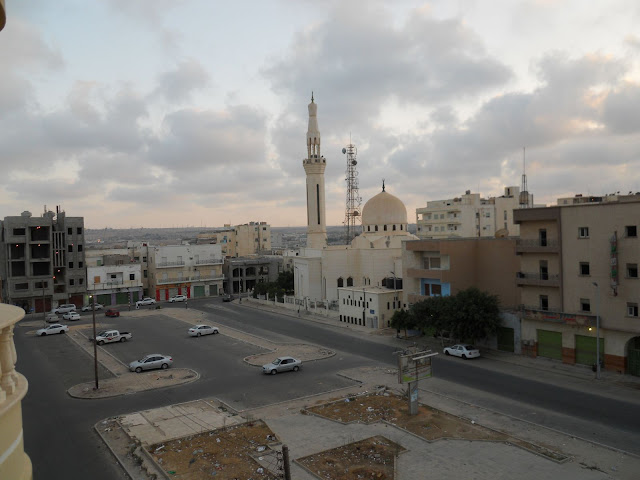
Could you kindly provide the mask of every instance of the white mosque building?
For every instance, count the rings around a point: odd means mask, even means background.
[[[295,295],[298,300],[304,300],[303,305],[309,302],[326,302],[338,306],[340,319],[346,322],[377,328],[387,327],[394,311],[402,308],[401,274],[402,270],[402,241],[419,239],[408,232],[407,213],[404,202],[386,191],[383,181],[382,191],[367,201],[362,210],[362,220],[363,232],[346,245],[327,245],[325,206],[324,175],[326,160],[321,154],[321,139],[317,119],[317,106],[312,95],[309,111],[309,125],[307,135],[307,158],[303,160],[306,177],[307,205],[307,246],[300,249],[293,262]],[[393,278],[392,284],[384,281]]]

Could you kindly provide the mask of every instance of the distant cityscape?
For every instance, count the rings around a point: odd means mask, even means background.
[[[154,245],[173,245],[185,242],[195,242],[196,236],[202,233],[215,232],[218,228],[185,227],[183,228],[121,228],[85,229],[85,238],[87,245],[93,248],[120,248],[125,247],[128,241],[140,242],[147,241]],[[286,249],[300,247],[306,245],[307,226],[299,227],[271,227],[271,244],[273,249]],[[348,244],[344,226],[327,226],[328,245]],[[416,224],[409,224],[409,232],[416,234]]]

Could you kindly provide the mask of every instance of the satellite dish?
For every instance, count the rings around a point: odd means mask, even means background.
[[[503,238],[507,237],[509,233],[508,230],[503,228],[504,229],[499,229],[499,230],[495,232],[495,238]]]
[[[346,152],[346,148],[343,148],[342,151],[343,154],[347,153]]]

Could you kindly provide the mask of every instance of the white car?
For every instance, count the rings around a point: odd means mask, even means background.
[[[276,359],[272,362],[268,364],[263,365],[263,373],[268,374],[274,375],[280,372],[291,371],[298,372],[302,364],[303,363],[299,360],[289,356],[284,356]]]
[[[451,355],[460,357],[464,359],[480,357],[480,352],[477,348],[472,345],[464,344],[457,344],[450,347],[443,348],[446,355]]]
[[[52,312],[58,314],[62,314],[77,310],[76,309],[76,305],[74,304],[62,304],[52,310]]]
[[[187,297],[184,295],[176,295],[172,297],[169,300],[170,303],[179,302],[183,302],[187,301]]]
[[[83,312],[90,311],[93,309],[93,305],[91,304],[81,307],[83,308],[81,309]],[[104,308],[102,304],[96,303],[95,306],[95,310],[101,310]]]
[[[76,312],[75,311],[73,312],[66,313],[63,315],[63,319],[65,320],[72,321],[76,321],[81,320],[81,315]]]
[[[156,300],[150,297],[144,297],[144,298],[136,302],[136,306],[147,305],[155,304],[156,302]]]
[[[198,337],[202,335],[214,334],[218,334],[219,332],[218,328],[208,325],[196,325],[193,327],[189,328],[188,332],[190,336],[196,336]]]
[[[65,325],[59,324],[52,324],[44,328],[37,330],[36,335],[41,336],[56,334],[63,334],[69,331],[69,327]]]

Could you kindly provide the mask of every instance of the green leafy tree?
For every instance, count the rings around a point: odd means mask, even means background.
[[[420,329],[426,334],[442,338],[444,332],[450,332],[453,321],[455,317],[455,298],[448,296],[433,296],[414,304],[410,308],[410,314],[415,320],[416,327]]]
[[[496,332],[500,322],[498,297],[482,291],[474,287],[468,289],[461,291],[453,297],[454,301],[454,313],[451,324],[451,331],[456,338],[473,341],[484,338]]]
[[[403,309],[394,312],[390,320],[390,326],[395,329],[399,331],[404,330],[405,338],[407,335],[407,330],[415,328],[415,321],[412,315],[408,312]]]

